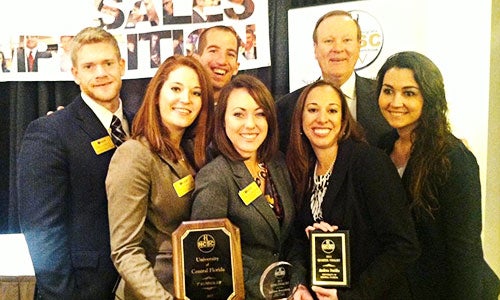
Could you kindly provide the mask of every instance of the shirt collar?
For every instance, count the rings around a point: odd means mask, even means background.
[[[352,73],[348,80],[341,86],[341,90],[345,96],[351,100],[355,100],[356,95],[355,94],[355,72],[352,72]]]
[[[90,108],[95,114],[105,128],[109,130],[113,115],[116,115],[123,123],[124,121],[122,103],[121,99],[119,99],[119,106],[117,110],[113,113],[93,100],[89,96],[82,92],[81,96],[84,101]]]
[[[35,57],[37,52],[37,48],[29,49],[28,47],[27,50],[25,53],[26,57],[29,57],[30,52],[34,58]]]

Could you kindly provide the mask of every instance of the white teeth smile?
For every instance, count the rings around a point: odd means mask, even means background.
[[[190,110],[183,108],[174,108],[175,111],[177,111],[181,113],[186,113],[186,114],[190,113]]]
[[[389,112],[391,115],[396,116],[401,116],[405,114],[404,112]]]
[[[256,134],[241,134],[242,137],[247,139],[251,139],[256,137],[258,134],[254,133]]]
[[[319,128],[321,129],[315,129],[313,130],[316,135],[326,135],[332,130],[324,128]]]
[[[216,69],[212,70],[218,75],[225,75],[226,73],[226,71],[222,69]]]

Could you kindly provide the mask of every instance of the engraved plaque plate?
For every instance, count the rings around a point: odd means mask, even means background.
[[[209,299],[244,299],[244,289],[239,228],[233,225],[227,218],[220,219],[193,221],[185,221],[173,232],[173,261],[175,298],[180,299],[204,300]]]
[[[326,287],[350,287],[350,267],[349,244],[349,232],[345,230],[339,230],[334,232],[313,231],[310,238],[311,246],[311,284]]]

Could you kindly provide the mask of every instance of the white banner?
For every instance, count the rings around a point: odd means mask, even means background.
[[[321,5],[304,8],[291,9],[288,13],[290,77],[289,76],[290,92],[295,90],[318,79],[321,75],[321,71],[315,58],[312,36],[316,22],[324,14],[332,10],[343,10],[351,12],[351,15],[359,22],[362,32],[362,37],[360,55],[356,67],[356,72],[360,75],[370,78],[375,77],[378,70],[388,56],[402,50],[423,51],[425,45],[421,36],[422,30],[422,14],[423,9],[421,4],[417,1],[389,0],[382,0],[376,1],[370,0],[368,1],[353,1],[334,4]],[[404,15],[401,19],[402,12],[413,12]]]
[[[417,51],[429,57],[439,68],[444,78],[450,123],[456,136],[465,140],[477,158],[481,170],[482,194],[485,195],[489,129],[488,124],[492,116],[489,110],[499,108],[490,103],[490,54],[492,4],[490,0],[474,2],[473,6],[451,0],[434,1],[430,0],[370,0],[366,1],[353,1],[288,10],[289,41],[290,92],[320,78],[321,72],[314,54],[312,35],[317,19],[328,11],[336,9],[352,11],[354,17],[358,19],[362,32],[362,45],[356,71],[359,75],[370,78],[375,78],[380,67],[390,55],[402,51]],[[495,252],[499,247],[491,247]]]
[[[126,59],[127,70],[123,79],[152,77],[161,62],[175,53],[190,55],[196,50],[198,36],[202,29],[217,25],[231,26],[238,33],[240,41],[240,70],[270,66],[268,11],[268,0],[204,0],[204,7],[193,7],[193,1],[187,0],[89,0],[83,1],[49,0],[44,1],[30,0],[17,0],[9,11],[14,12],[16,16],[9,15],[1,21],[0,47],[5,63],[0,74],[0,81],[50,81],[73,80],[70,70],[71,65],[66,47],[77,32],[87,26],[102,26],[117,38],[122,55]],[[252,54],[244,48],[247,42]],[[249,43],[254,40],[253,46]]]

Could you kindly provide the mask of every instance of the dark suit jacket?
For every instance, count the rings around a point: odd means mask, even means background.
[[[194,199],[191,218],[195,220],[221,218],[227,218],[240,229],[246,300],[262,299],[259,288],[259,281],[262,274],[267,267],[273,263],[282,260],[291,260],[288,255],[290,235],[294,221],[295,210],[292,200],[292,189],[288,172],[281,152],[279,157],[267,163],[268,167],[281,199],[284,212],[284,217],[281,226],[266,200],[262,195],[247,206],[237,194],[254,180],[243,162],[231,161],[220,155],[200,170],[195,179],[195,190],[193,194]]]
[[[427,215],[423,218],[415,218],[416,232],[422,248],[422,255],[408,271],[408,279],[411,285],[413,299],[497,299],[500,286],[498,278],[484,260],[481,238],[482,223],[481,210],[481,191],[478,164],[473,154],[456,138],[450,135],[448,139],[452,141],[452,145],[447,154],[451,164],[451,168],[448,180],[440,185],[436,183],[437,198],[439,202],[439,208],[434,214],[434,219]],[[386,135],[382,140],[382,146],[390,154],[398,137],[396,130]],[[408,192],[413,170],[411,156],[402,177],[403,184]],[[408,194],[410,200],[412,195]]]
[[[321,207],[324,221],[337,226],[342,230],[350,230],[350,253],[352,286],[348,289],[338,288],[339,299],[408,299],[409,289],[404,277],[405,269],[418,258],[419,249],[414,226],[410,214],[404,190],[396,170],[389,157],[380,150],[367,144],[347,140],[340,143],[336,160]],[[298,228],[303,228],[314,223],[310,206],[310,194],[304,200],[304,206],[298,210]],[[307,239],[303,229],[297,235],[302,237],[302,243],[307,245]]]
[[[391,130],[391,128],[380,112],[378,105],[378,97],[376,94],[376,81],[356,75],[355,87],[356,93],[356,110],[357,120],[364,128],[367,140],[372,145],[377,145],[381,136]],[[280,150],[285,153],[288,147],[291,121],[296,104],[300,95],[306,86],[301,88],[282,97],[276,102],[280,137]]]
[[[44,299],[108,299],[112,297],[112,289],[118,277],[110,258],[110,243],[105,182],[108,166],[115,149],[97,155],[91,145],[92,141],[108,136],[108,132],[79,95],[74,101],[63,110],[56,112],[52,115],[39,118],[31,123],[26,130],[18,160],[18,170],[17,187],[19,199],[19,218],[21,230],[25,234],[35,268],[38,294]]]
[[[26,60],[25,48],[19,48],[17,52],[18,72],[27,72],[28,70],[26,63],[27,58]],[[33,72],[37,72],[38,70],[38,59],[41,58],[51,58],[52,56],[51,52],[37,51],[35,56],[34,59]]]

